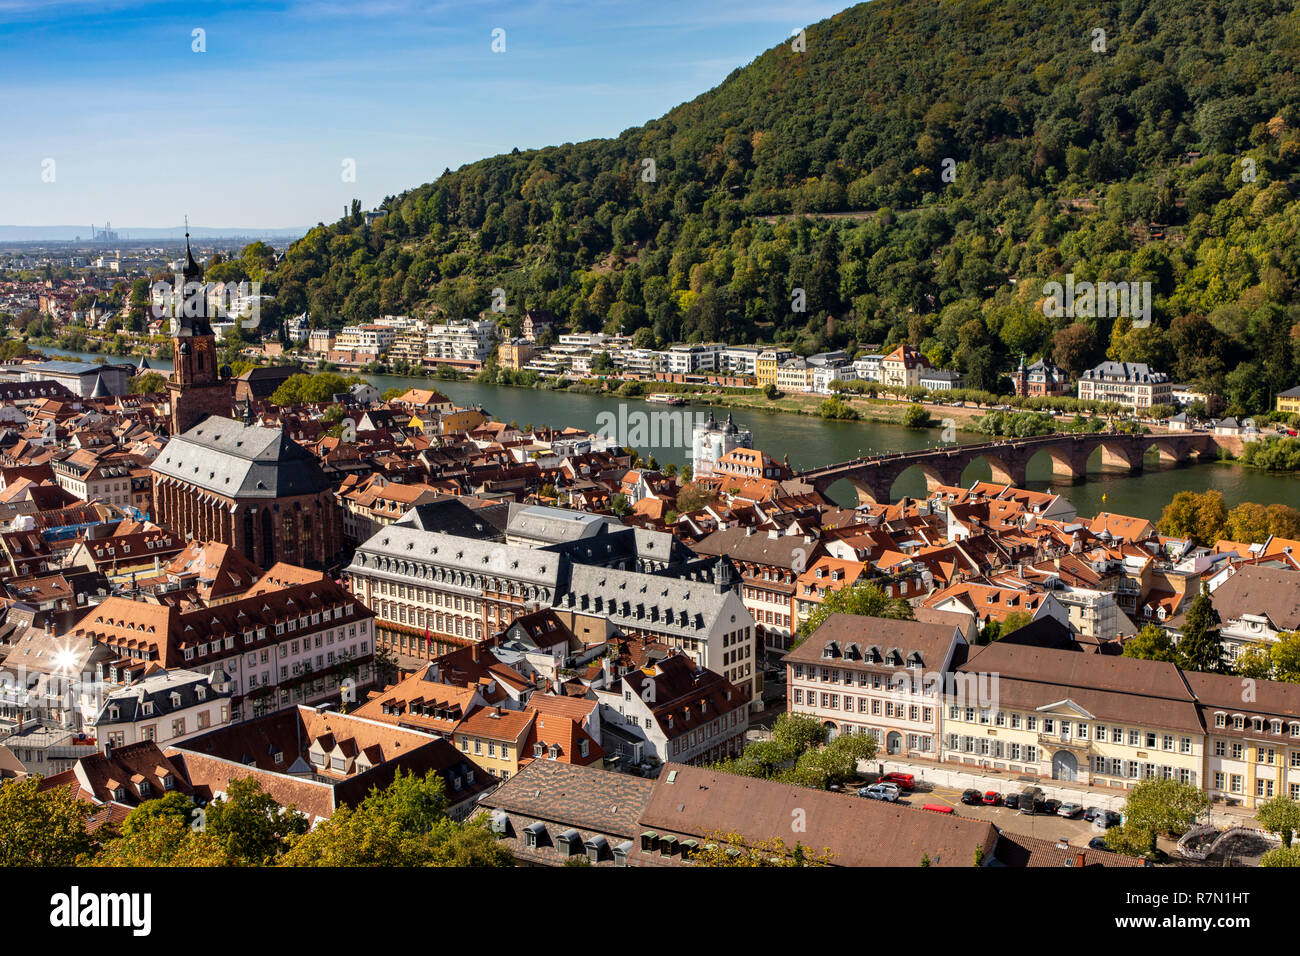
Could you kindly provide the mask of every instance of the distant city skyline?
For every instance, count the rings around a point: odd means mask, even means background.
[[[444,0],[387,0],[357,5],[335,2],[196,4],[189,10],[151,0],[0,0],[0,37],[10,74],[0,92],[0,118],[9,134],[0,140],[0,216],[8,226],[46,226],[85,222],[81,236],[110,219],[118,230],[169,229],[187,213],[191,222],[231,231],[304,228],[336,220],[354,197],[368,210],[385,199],[470,162],[495,154],[617,135],[694,98],[796,30],[841,10],[848,3],[638,2],[556,0],[483,4]],[[504,30],[504,52],[493,52],[494,30]],[[355,181],[344,181],[344,163],[355,162]]]

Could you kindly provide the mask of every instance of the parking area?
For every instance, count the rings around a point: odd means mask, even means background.
[[[962,789],[941,785],[934,785],[918,781],[914,792],[902,792],[898,803],[919,808],[927,804],[938,804],[952,807],[955,815],[990,822],[1006,832],[1048,840],[1063,841],[1075,846],[1085,847],[1090,839],[1103,834],[1104,830],[1081,818],[1066,818],[1047,813],[1026,814],[1001,805],[968,805],[961,802]],[[865,783],[875,782],[879,776],[874,773],[864,774]]]

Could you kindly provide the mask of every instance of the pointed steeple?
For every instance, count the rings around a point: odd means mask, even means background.
[[[201,282],[204,270],[194,259],[190,243],[190,235],[188,229],[188,216],[185,217],[186,260],[183,270],[183,277],[187,285],[190,281]]]

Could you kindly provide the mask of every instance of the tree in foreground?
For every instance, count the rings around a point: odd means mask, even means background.
[[[1287,846],[1271,849],[1261,856],[1259,866],[1268,868],[1287,867],[1300,867],[1300,846]]]
[[[6,781],[0,785],[0,866],[44,867],[73,865],[81,855],[89,851],[93,842],[85,827],[93,809],[89,803],[76,799],[68,788],[60,787],[38,792],[40,777],[30,776],[18,781]]]
[[[1300,683],[1300,631],[1281,632],[1268,649],[1270,669],[1273,679],[1289,683]]]
[[[1280,836],[1284,847],[1291,847],[1294,833],[1300,828],[1300,804],[1286,796],[1280,796],[1256,806],[1256,818],[1264,829]]]
[[[423,778],[399,772],[391,785],[383,790],[374,789],[355,809],[343,806],[312,830],[294,838],[288,851],[278,861],[283,866],[513,866],[513,858],[483,823],[458,824],[445,814],[446,802],[443,780],[432,770]]]
[[[100,851],[84,863],[96,867],[173,867],[230,866],[236,864],[231,856],[212,834],[195,830],[191,824],[169,813],[137,816],[155,800],[134,809],[124,822],[121,835],[105,840]]]
[[[262,790],[261,786],[252,776],[230,781],[225,799],[212,801],[204,810],[202,827],[229,855],[236,865],[269,865],[289,847],[291,839],[308,831],[308,819],[293,807],[281,807],[271,795]]]
[[[1184,834],[1209,807],[1209,797],[1196,786],[1169,779],[1148,779],[1137,785],[1129,794],[1125,815],[1125,826],[1137,829],[1177,836]]]
[[[1151,830],[1129,824],[1112,827],[1106,831],[1104,838],[1108,849],[1119,854],[1138,857],[1150,854],[1156,848],[1156,835]]]

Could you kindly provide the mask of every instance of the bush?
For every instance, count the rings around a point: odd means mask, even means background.
[[[860,413],[848,403],[837,397],[832,397],[822,402],[819,408],[819,413],[822,418],[828,420],[854,421],[860,418]]]
[[[905,411],[902,420],[904,427],[915,429],[924,429],[929,428],[934,424],[929,412],[922,405],[910,405]]]

